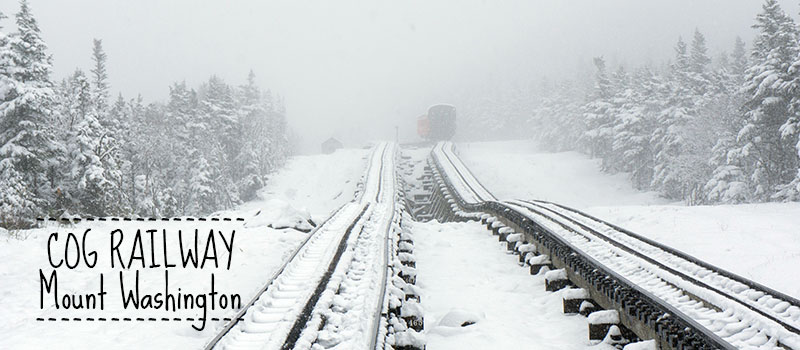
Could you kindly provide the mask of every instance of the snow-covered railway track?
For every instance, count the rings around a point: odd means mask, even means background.
[[[478,203],[497,200],[495,196],[489,192],[454,153],[453,150],[454,145],[449,142],[439,142],[434,147],[431,154],[437,164],[445,168],[444,173],[456,175],[450,179],[452,184],[462,199],[468,203]]]
[[[601,233],[549,206],[523,201],[512,201],[507,203],[510,208],[519,212],[560,236],[577,248],[578,252],[589,256],[615,271],[628,280],[674,307],[730,344],[738,348],[781,349],[781,345],[789,345],[795,349],[800,342],[796,326],[800,313],[800,308],[761,292],[748,289],[742,284],[722,277],[713,269],[698,266],[692,262],[679,258],[660,248],[651,246],[640,241],[626,239],[625,234],[614,237],[612,233]],[[766,301],[774,299],[775,303],[769,308]]]
[[[800,300],[702,261],[678,250],[664,245],[602,220],[571,208],[547,201],[514,201],[510,203],[520,203],[531,209],[541,208],[553,214],[547,217],[565,222],[592,236],[600,239],[626,252],[637,256],[645,261],[706,289],[711,290],[776,323],[792,333],[800,334]]]
[[[385,244],[387,229],[394,213],[395,180],[393,164],[395,149],[393,145],[384,143],[377,146],[372,153],[360,193],[355,200],[342,206],[332,216],[310,233],[308,237],[239,314],[230,322],[207,345],[205,349],[305,349],[318,342],[318,330],[325,326],[324,313],[330,309],[332,296],[338,294],[344,280],[369,277],[374,285],[368,299],[361,299],[374,310],[360,309],[370,317],[362,317],[374,325],[365,330],[363,338],[373,340],[380,320],[372,316],[381,311],[383,295],[385,291],[386,257],[381,260],[383,250],[371,251],[362,242]]]
[[[479,217],[502,238],[517,232],[509,247],[534,246],[534,250],[519,253],[543,254],[548,265],[563,269],[566,277],[579,287],[586,289],[591,298],[597,300],[603,308],[614,309],[619,312],[621,321],[643,339],[656,339],[661,348],[682,349],[800,349],[800,304],[796,299],[703,262],[695,258],[570,208],[551,203],[538,201],[498,201],[482,192],[487,192],[452,151],[452,144],[440,143],[434,147],[431,156],[439,197],[447,200],[443,206],[450,209],[454,218],[467,219]]]

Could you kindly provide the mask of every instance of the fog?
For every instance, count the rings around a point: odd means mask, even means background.
[[[528,84],[543,76],[555,78],[573,75],[591,67],[591,56],[603,56],[613,64],[663,63],[670,59],[677,37],[689,38],[696,27],[706,35],[712,56],[730,49],[737,34],[749,42],[753,35],[752,22],[762,3],[754,0],[672,1],[474,1],[187,1],[32,0],[31,5],[54,59],[54,78],[61,79],[78,67],[89,70],[92,38],[103,39],[113,91],[131,98],[140,93],[147,101],[164,101],[170,83],[185,80],[194,87],[215,73],[236,86],[243,82],[250,68],[255,71],[259,84],[285,97],[290,126],[298,137],[300,153],[317,152],[319,142],[332,135],[341,139],[349,146],[359,146],[368,139],[393,139],[397,125],[403,141],[415,140],[414,119],[433,103],[454,101],[463,92],[488,84]],[[11,18],[19,7],[13,0],[4,0],[0,10]],[[789,14],[798,14],[797,3],[786,1],[781,3]],[[14,26],[6,19],[6,28]]]

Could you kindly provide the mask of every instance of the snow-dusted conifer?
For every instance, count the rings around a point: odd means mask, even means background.
[[[776,0],[766,0],[754,26],[759,32],[753,43],[752,56],[753,65],[747,70],[745,86],[744,123],[737,135],[737,144],[729,153],[729,164],[739,167],[748,180],[746,194],[737,193],[736,196],[745,196],[751,200],[768,200],[779,190],[797,177],[798,159],[793,142],[789,142],[781,136],[780,127],[786,123],[790,112],[791,95],[789,70],[798,53],[798,32],[794,21],[781,8]],[[737,186],[737,191],[743,191],[743,186]]]
[[[613,106],[611,102],[614,95],[613,87],[607,73],[605,59],[598,57],[594,59],[594,64],[596,68],[596,79],[592,101],[588,103],[585,107],[584,117],[586,125],[586,131],[584,135],[583,142],[591,152],[593,156],[603,158],[611,152],[613,133],[614,118],[612,110]]]
[[[0,197],[0,220],[5,227],[21,227],[30,225],[37,215],[42,215],[46,204],[55,198],[55,192],[46,176],[49,161],[55,148],[52,141],[52,131],[48,128],[53,98],[52,83],[50,79],[51,58],[46,52],[47,47],[41,37],[38,25],[30,10],[27,1],[21,0],[20,10],[16,15],[17,31],[6,38],[8,47],[2,53],[5,67],[14,67],[6,73],[2,99],[0,103],[0,189],[4,192]]]
[[[98,39],[93,39],[93,53],[92,51],[93,66],[91,70],[93,87],[92,94],[92,98],[95,104],[95,108],[99,114],[103,114],[107,112],[109,93],[108,75],[106,69],[106,62],[107,56],[102,45],[102,40]],[[104,121],[103,124],[108,125]]]

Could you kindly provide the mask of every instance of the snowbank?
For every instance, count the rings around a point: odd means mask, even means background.
[[[414,223],[415,251],[417,258],[417,284],[426,292],[421,302],[425,311],[425,332],[427,336],[427,350],[468,349],[589,349],[585,317],[567,316],[562,313],[562,299],[558,296],[544,291],[544,278],[540,276],[530,276],[527,269],[519,266],[517,257],[507,253],[504,242],[499,242],[482,226],[476,222],[458,223]],[[474,324],[462,327],[463,322],[475,320]]]
[[[483,313],[476,313],[465,310],[458,308],[453,309],[442,317],[437,326],[444,327],[463,327],[475,324],[486,317]]]
[[[272,199],[267,201],[252,215],[247,217],[247,221],[244,227],[253,227],[264,226],[277,229],[293,228],[299,231],[306,232],[311,231],[316,224],[312,220],[308,211],[296,209],[286,202],[278,199]]]

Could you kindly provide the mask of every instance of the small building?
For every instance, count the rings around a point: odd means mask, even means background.
[[[338,149],[343,148],[343,144],[338,140],[332,137],[322,143],[321,148],[322,153],[326,154],[330,154],[334,152]]]

